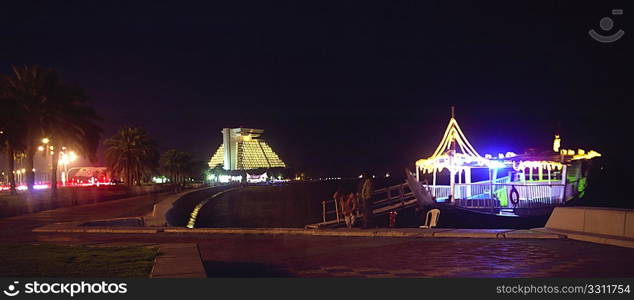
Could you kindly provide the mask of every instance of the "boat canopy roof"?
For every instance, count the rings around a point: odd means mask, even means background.
[[[492,168],[503,167],[500,162],[482,157],[469,142],[464,134],[455,118],[452,116],[442,138],[440,143],[433,154],[429,158],[423,159],[419,159],[416,163],[416,167],[424,172],[440,172],[446,168],[452,170],[464,168]]]

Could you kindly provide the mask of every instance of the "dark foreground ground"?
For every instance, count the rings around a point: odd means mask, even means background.
[[[206,272],[209,277],[375,277],[381,278],[402,277],[505,277],[509,278],[528,277],[532,278],[553,277],[559,278],[634,277],[634,249],[569,240],[442,238],[397,238],[331,237],[231,235],[212,235],[170,234],[160,233],[144,235],[128,234],[41,234],[34,237],[38,243],[44,243],[99,246],[118,246],[125,245],[158,246],[164,243],[194,243],[198,245]],[[104,275],[96,273],[89,277],[99,277]]]
[[[197,243],[209,277],[276,277],[281,276],[304,277],[634,277],[634,249],[569,240],[436,238],[357,238],[335,237],[179,234],[161,233],[156,234],[56,233],[32,233],[32,228],[55,222],[144,215],[151,212],[154,200],[152,195],[60,209],[8,218],[0,219],[0,244],[47,244],[105,246],[130,245],[152,246],[167,243]],[[91,277],[103,277],[105,274],[95,273]],[[40,255],[48,255],[45,250]]]

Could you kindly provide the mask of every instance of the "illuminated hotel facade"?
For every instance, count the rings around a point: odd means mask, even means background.
[[[221,164],[225,170],[248,170],[250,169],[286,167],[285,164],[265,141],[260,137],[263,132],[263,129],[243,128],[225,128],[222,130],[223,138],[223,142],[209,161],[209,166],[213,168]]]

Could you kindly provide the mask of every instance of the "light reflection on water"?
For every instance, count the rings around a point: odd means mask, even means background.
[[[195,228],[195,226],[196,220],[200,210],[207,202],[220,195],[224,193],[232,191],[237,189],[239,188],[231,188],[226,190],[216,193],[210,197],[203,201],[202,201],[197,205],[195,207],[192,211],[187,225],[185,226],[188,228]]]

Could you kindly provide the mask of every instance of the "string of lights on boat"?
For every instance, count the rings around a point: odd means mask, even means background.
[[[479,168],[498,169],[511,167],[517,171],[528,169],[561,170],[566,162],[572,160],[591,159],[602,155],[594,150],[586,151],[582,149],[575,150],[569,149],[560,149],[561,143],[561,139],[559,135],[555,135],[553,143],[553,153],[559,153],[559,161],[539,159],[519,159],[520,156],[512,152],[500,153],[496,156],[489,154],[485,154],[483,158],[473,147],[469,142],[454,117],[452,111],[452,116],[441,141],[434,152],[429,158],[416,160],[416,168],[423,173],[434,173],[441,172],[446,169],[455,172],[463,170],[467,168]]]

